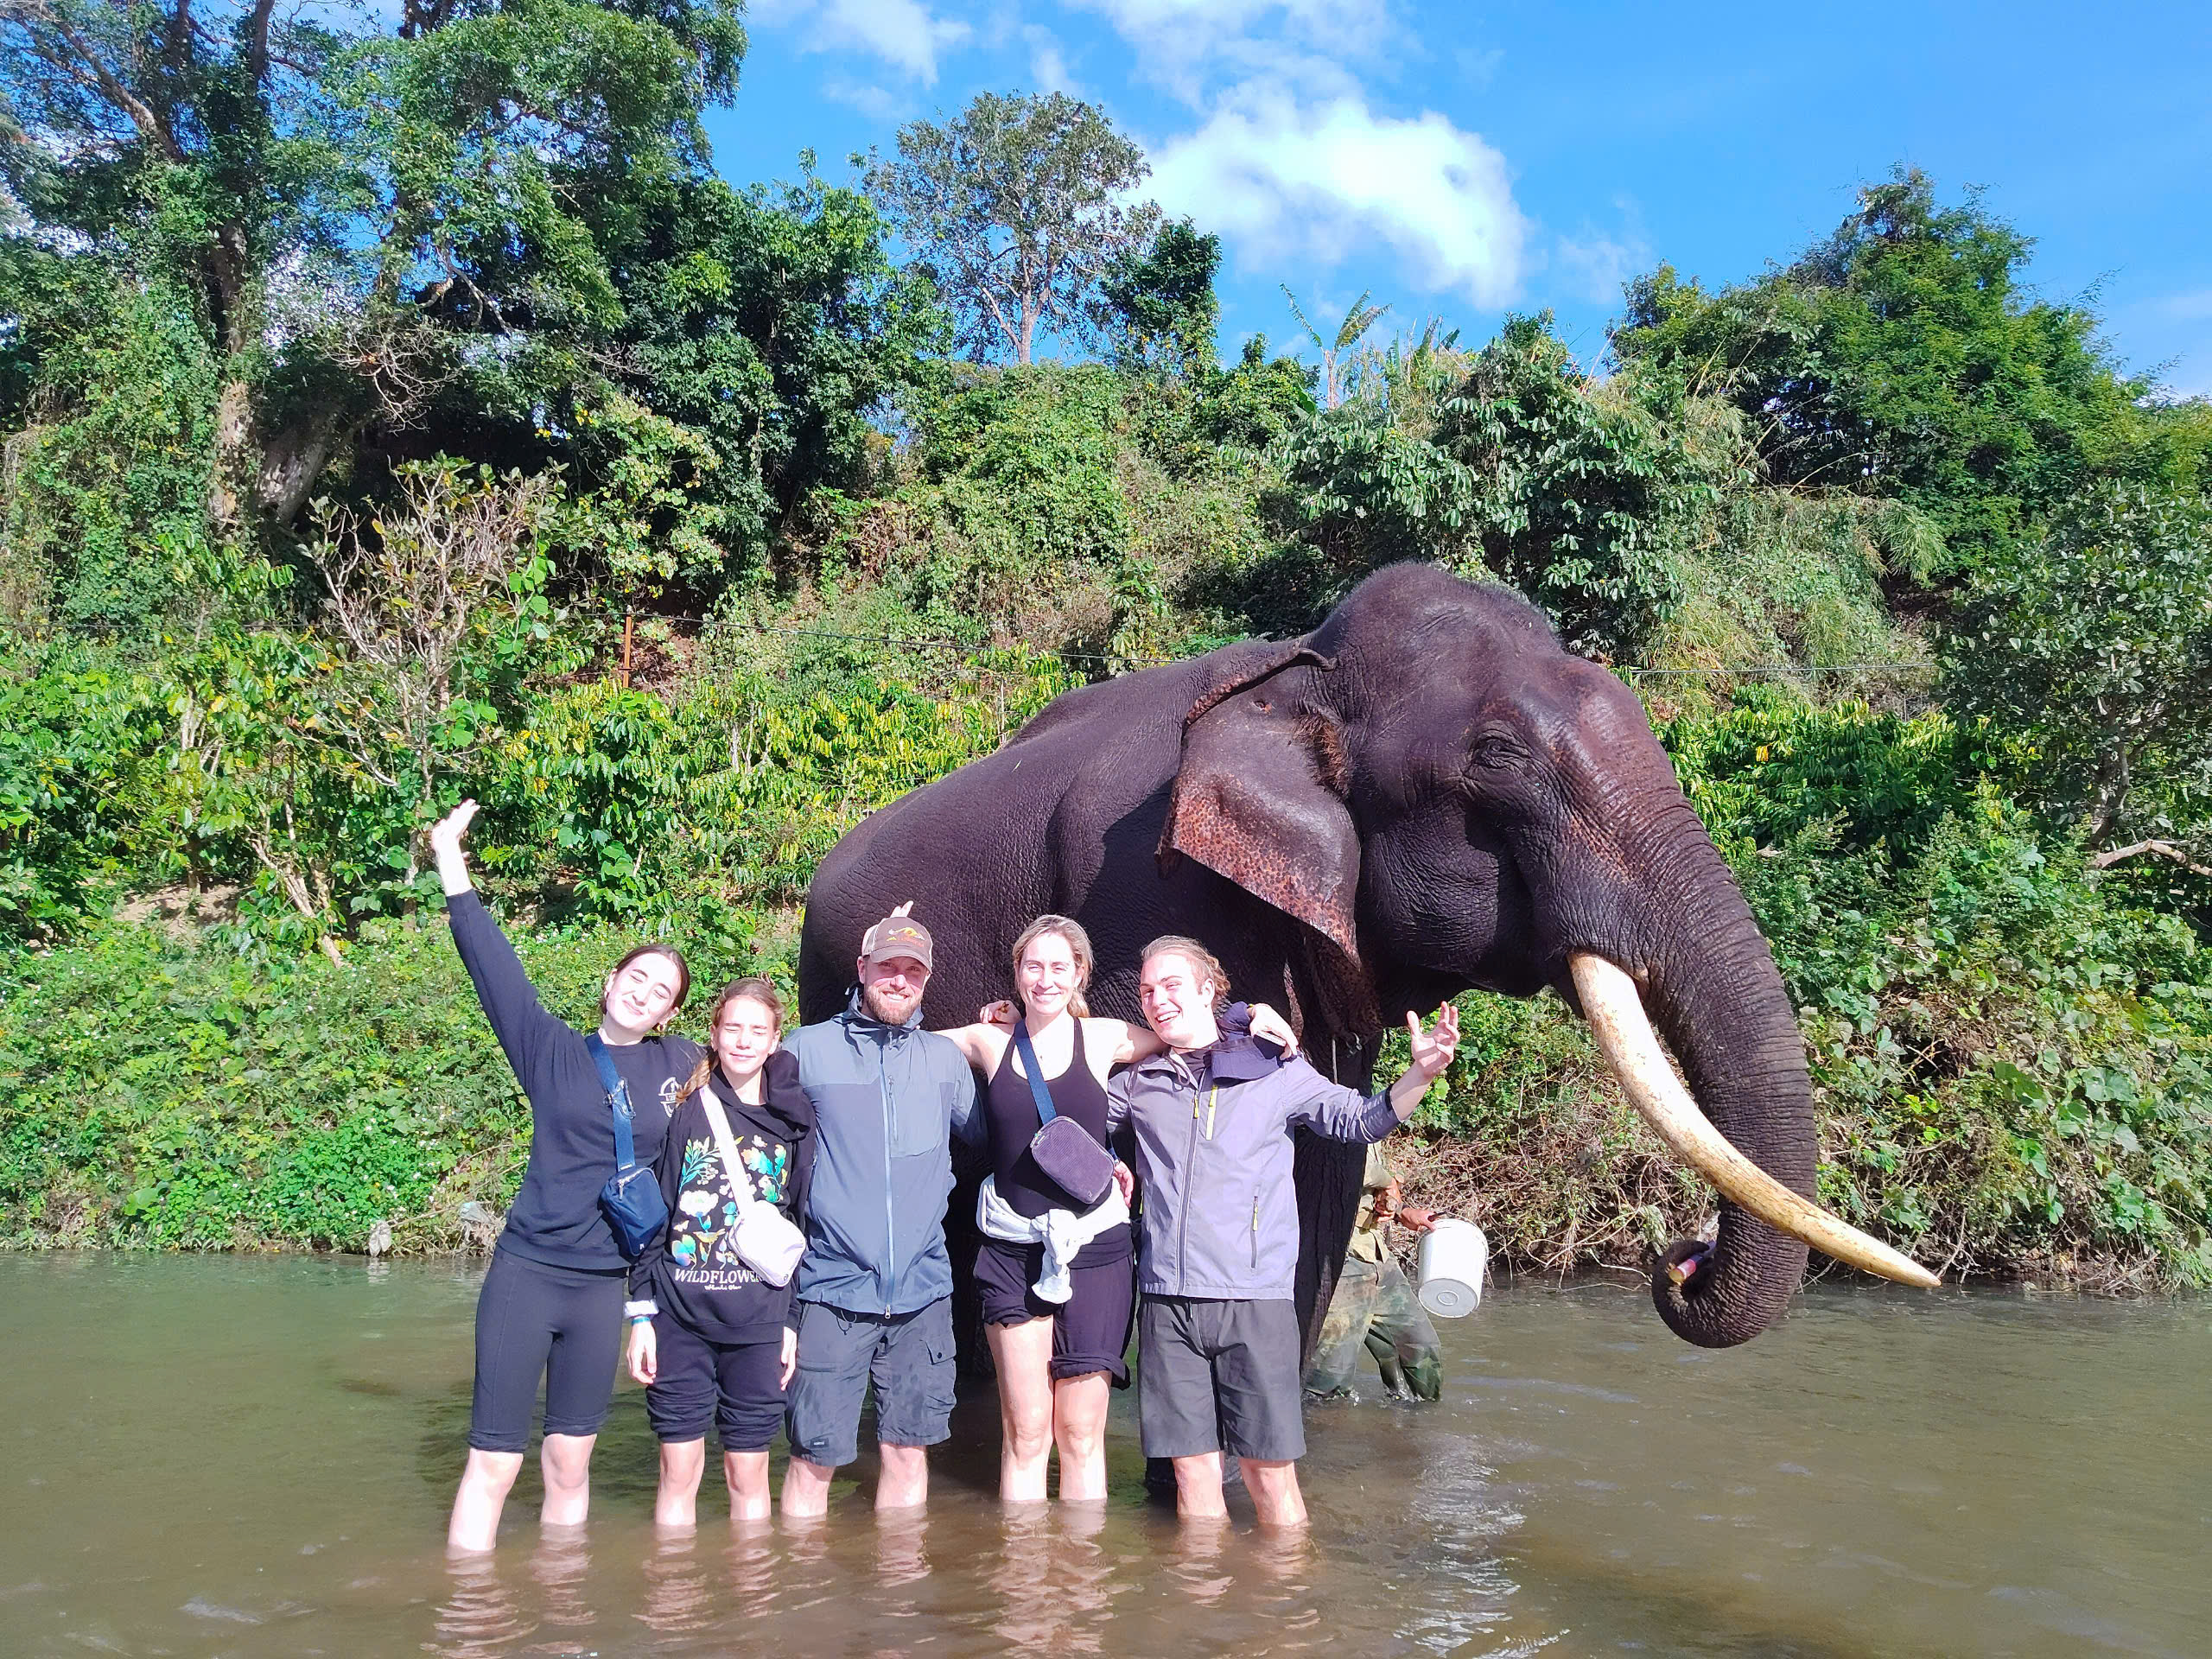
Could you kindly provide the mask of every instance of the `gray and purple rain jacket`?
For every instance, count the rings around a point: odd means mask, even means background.
[[[1143,1186],[1139,1249],[1140,1284],[1147,1295],[1224,1300],[1291,1300],[1301,1235],[1293,1180],[1293,1129],[1302,1125],[1329,1139],[1372,1144],[1399,1124],[1386,1090],[1369,1096],[1325,1080],[1301,1056],[1278,1064],[1255,1046],[1231,1041],[1188,1056],[1171,1051],[1141,1061],[1116,1076],[1109,1085],[1109,1133],[1119,1141],[1134,1137],[1134,1166]]]

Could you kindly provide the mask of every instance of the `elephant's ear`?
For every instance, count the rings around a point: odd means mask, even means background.
[[[1325,936],[1357,967],[1358,962],[1354,918],[1360,868],[1360,842],[1340,791],[1342,763],[1332,728],[1275,678],[1295,665],[1334,666],[1298,641],[1264,648],[1242,647],[1195,703],[1186,718],[1180,759],[1158,854],[1164,868],[1179,854],[1195,860]]]

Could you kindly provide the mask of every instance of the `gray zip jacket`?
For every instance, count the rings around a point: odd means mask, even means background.
[[[903,1315],[950,1295],[951,1279],[943,1224],[954,1179],[949,1151],[951,1135],[971,1140],[981,1129],[973,1074],[962,1052],[947,1038],[919,1029],[919,1011],[903,1027],[890,1027],[865,1014],[856,990],[843,1014],[791,1033],[783,1044],[798,1058],[800,1084],[814,1107],[817,1141],[804,1224],[808,1245],[796,1275],[796,1297],[854,1313]]]
[[[1293,1128],[1301,1124],[1332,1140],[1378,1142],[1399,1124],[1386,1091],[1368,1096],[1325,1080],[1302,1057],[1274,1064],[1230,1047],[1186,1057],[1171,1051],[1147,1058],[1118,1074],[1109,1086],[1109,1134],[1128,1129],[1135,1136],[1135,1169],[1144,1185],[1139,1255],[1141,1287],[1147,1295],[1224,1300],[1292,1299],[1301,1234],[1293,1182]]]

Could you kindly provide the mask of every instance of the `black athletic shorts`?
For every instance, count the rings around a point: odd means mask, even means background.
[[[1141,1336],[1141,1432],[1146,1456],[1161,1458],[1201,1455],[1218,1449],[1255,1461],[1294,1460],[1304,1454],[1300,1330],[1294,1306],[1288,1300],[1224,1300],[1147,1296],[1142,1307]]]
[[[667,1443],[703,1439],[710,1421],[717,1427],[725,1452],[764,1452],[784,1423],[785,1394],[780,1380],[780,1339],[731,1344],[715,1342],[683,1325],[664,1309],[653,1320],[658,1373],[646,1396],[648,1419],[658,1439]]]
[[[1043,1244],[1023,1245],[987,1238],[977,1254],[974,1274],[987,1325],[1006,1325],[1046,1318],[1054,1319],[1053,1352],[1049,1372],[1056,1380],[1105,1372],[1119,1386],[1128,1382],[1125,1355],[1131,1330],[1135,1302],[1135,1264],[1127,1254],[1093,1266],[1077,1265],[1071,1272],[1072,1292],[1069,1302],[1058,1306],[1037,1296],[1033,1286],[1042,1271]]]
[[[541,1377],[545,1388],[544,1433],[583,1437],[597,1433],[608,1411],[620,1348],[626,1274],[622,1270],[599,1272],[552,1266],[498,1249],[480,1294],[475,1322],[475,1367],[469,1444],[474,1449],[519,1453],[527,1449]]]

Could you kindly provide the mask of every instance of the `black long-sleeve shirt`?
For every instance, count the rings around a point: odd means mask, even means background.
[[[617,1166],[612,1110],[584,1035],[544,1008],[512,946],[474,891],[448,898],[453,938],[500,1046],[531,1104],[531,1141],[525,1174],[509,1214],[499,1248],[550,1266],[617,1273],[628,1268],[599,1206],[599,1192]],[[680,1090],[703,1051],[682,1038],[661,1036],[607,1050],[632,1097],[634,1159],[647,1166],[658,1158]]]
[[[734,1246],[739,1211],[700,1093],[679,1103],[655,1168],[670,1214],[669,1227],[643,1252],[631,1272],[632,1294],[651,1294],[661,1312],[714,1342],[734,1344],[779,1339],[790,1314],[793,1287],[772,1287],[739,1257]],[[779,1049],[763,1067],[763,1103],[742,1103],[718,1074],[708,1083],[724,1110],[742,1170],[755,1198],[773,1205],[800,1225],[816,1152],[815,1117],[793,1055]]]

